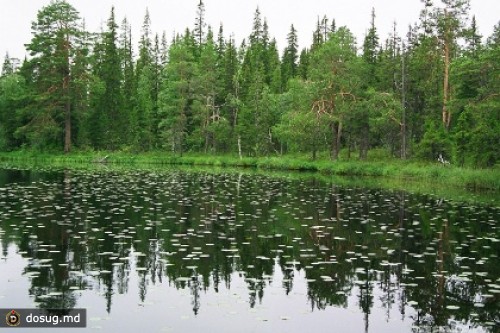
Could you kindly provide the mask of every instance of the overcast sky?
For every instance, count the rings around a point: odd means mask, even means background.
[[[369,25],[371,8],[374,7],[376,11],[376,24],[381,40],[385,40],[392,28],[392,23],[397,20],[399,33],[405,35],[409,23],[417,22],[422,6],[420,0],[205,0],[207,22],[217,31],[221,21],[224,25],[225,35],[234,34],[238,43],[250,34],[255,8],[259,7],[263,17],[267,18],[271,36],[276,38],[280,49],[286,44],[286,36],[292,23],[298,31],[300,47],[309,46],[318,16],[327,15],[330,19],[335,18],[338,26],[347,25],[357,37],[359,46]],[[198,0],[68,0],[86,20],[88,31],[99,31],[100,27],[109,17],[111,6],[115,5],[115,11],[118,23],[126,16],[132,25],[135,45],[139,37],[144,16],[147,7],[150,12],[153,33],[166,31],[169,41],[174,31],[181,32],[187,27],[193,28]],[[1,4],[0,25],[0,57],[2,61],[7,50],[11,57],[23,58],[26,53],[23,45],[31,41],[31,22],[35,20],[38,10],[50,3],[50,0],[2,0]],[[500,20],[498,0],[471,0],[471,14],[475,14],[482,35],[487,37],[493,32],[493,26]]]

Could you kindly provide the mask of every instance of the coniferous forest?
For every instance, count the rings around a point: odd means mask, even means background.
[[[32,25],[33,38],[26,46],[29,56],[17,65],[15,60],[6,55],[0,80],[0,150],[71,151],[125,151],[133,153],[156,151],[179,155],[193,152],[207,154],[231,154],[235,156],[278,156],[288,154],[303,154],[311,157],[328,156],[335,161],[341,154],[366,159],[372,149],[384,150],[397,157],[436,160],[439,155],[457,165],[488,167],[498,163],[500,152],[500,24],[496,25],[491,36],[479,36],[478,23],[470,14],[468,0],[423,0],[419,21],[400,32],[396,25],[390,37],[384,40],[377,33],[375,8],[367,22],[367,32],[363,40],[357,41],[347,26],[336,26],[335,18],[324,16],[311,29],[311,45],[299,50],[297,32],[292,24],[285,45],[279,47],[269,32],[267,21],[259,9],[255,10],[251,35],[242,41],[236,41],[220,27],[210,27],[205,20],[205,4],[200,0],[194,25],[171,38],[168,33],[154,34],[147,10],[140,39],[132,41],[132,28],[126,19],[116,18],[112,7],[102,32],[88,32],[78,11],[66,1],[56,0],[40,10]]]

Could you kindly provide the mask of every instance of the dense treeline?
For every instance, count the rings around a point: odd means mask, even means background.
[[[357,153],[364,160],[372,148],[386,148],[393,156],[435,159],[440,155],[458,165],[492,166],[498,162],[500,137],[500,24],[495,27],[493,34],[483,43],[474,17],[469,20],[469,0],[441,0],[438,6],[430,0],[424,0],[420,21],[410,27],[404,37],[398,35],[395,23],[392,35],[383,42],[378,35],[374,10],[363,43],[359,46],[347,26],[337,27],[334,19],[324,18],[317,22],[310,47],[299,50],[296,29],[291,25],[286,46],[281,54],[275,40],[269,34],[268,23],[256,9],[251,35],[239,44],[231,37],[225,37],[222,24],[216,33],[205,23],[205,4],[200,0],[194,26],[171,40],[153,33],[147,11],[136,55],[128,20],[117,22],[113,8],[103,32],[89,33],[75,8],[63,0],[56,0],[40,10],[32,25],[33,37],[27,48],[31,56],[19,66],[7,54],[0,79],[0,150],[34,149],[41,150],[121,150],[136,152],[158,150],[180,154],[185,152],[230,153],[242,156],[266,156],[298,152],[310,154],[313,158],[328,151],[332,159]]]

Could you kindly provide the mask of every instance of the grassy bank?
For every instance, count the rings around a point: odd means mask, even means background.
[[[482,169],[463,168],[455,166],[443,166],[437,163],[413,161],[403,161],[385,156],[377,156],[367,161],[360,161],[356,159],[333,161],[324,158],[313,161],[306,157],[300,156],[267,157],[255,158],[247,157],[240,159],[236,156],[224,155],[216,156],[194,155],[175,156],[164,153],[148,153],[136,154],[117,152],[77,152],[69,154],[54,154],[21,151],[8,153],[0,153],[0,161],[7,162],[28,162],[38,166],[47,164],[60,166],[76,164],[90,164],[95,163],[107,156],[106,163],[113,164],[142,165],[146,164],[227,167],[239,167],[254,168],[264,170],[279,170],[286,171],[290,170],[316,172],[326,175],[380,177],[398,178],[437,183],[449,186],[480,190],[484,189],[496,191],[500,191],[500,168]]]

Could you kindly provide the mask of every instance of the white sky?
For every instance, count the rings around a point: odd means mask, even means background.
[[[238,44],[250,34],[255,9],[259,6],[262,16],[267,18],[271,37],[276,37],[280,50],[286,45],[286,36],[292,23],[298,31],[299,43],[301,47],[309,46],[318,16],[327,15],[329,19],[335,18],[338,26],[347,25],[358,39],[358,45],[361,43],[370,21],[371,7],[376,9],[376,25],[381,41],[385,40],[392,28],[392,23],[397,20],[399,35],[406,35],[408,24],[417,22],[422,6],[420,0],[205,0],[206,14],[207,21],[217,33],[220,22],[224,23],[225,37],[234,34]],[[193,28],[198,0],[68,0],[86,20],[88,31],[99,31],[100,27],[109,17],[111,6],[115,4],[115,12],[118,25],[125,15],[132,24],[135,45],[138,41],[145,12],[147,7],[150,12],[153,33],[166,31],[169,41],[174,31],[183,32],[186,27]],[[50,3],[50,0],[0,0],[0,61],[8,50],[11,57],[24,58],[25,52],[24,44],[29,43],[31,38],[31,22],[35,20],[38,10]],[[492,33],[493,27],[500,19],[498,0],[471,0],[471,15],[475,14],[482,35],[486,37]]]

